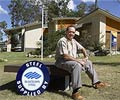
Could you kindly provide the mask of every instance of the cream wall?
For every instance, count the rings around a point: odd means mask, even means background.
[[[33,49],[38,48],[37,43],[39,40],[40,42],[40,38],[43,32],[42,28],[36,28],[38,29],[34,29],[26,31],[24,37],[24,41],[25,39],[24,43],[24,51],[27,51],[25,49]]]
[[[100,15],[100,29],[99,42],[104,44],[103,47],[104,48],[105,48],[106,38],[106,17],[104,15]]]
[[[99,35],[100,31],[99,33],[100,22],[99,15],[95,15],[91,17],[92,19],[92,30],[91,28],[93,36],[93,40],[97,42],[99,41]]]
[[[88,16],[87,16],[82,19],[79,19],[81,20],[76,23],[78,24],[82,24],[91,23],[91,31],[90,32],[92,33],[90,33],[92,37],[93,40],[95,41],[99,41],[99,36],[100,30],[99,26],[100,28],[100,19],[98,14],[93,14]]]
[[[90,33],[92,37],[93,40],[96,41],[100,42],[105,43],[106,37],[106,17],[103,15],[99,13],[94,13],[91,15],[87,16],[82,19],[79,19],[81,20],[76,23],[79,24],[83,24],[88,23],[92,23],[91,26],[91,33]]]

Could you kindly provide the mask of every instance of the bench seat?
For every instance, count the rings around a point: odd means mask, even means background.
[[[48,69],[50,75],[52,76],[56,76],[60,77],[58,76],[63,77],[65,78],[64,85],[64,90],[69,90],[70,85],[69,87],[70,79],[70,73],[69,72],[64,70],[57,67],[56,67],[54,62],[43,62],[44,66],[45,64]],[[16,72],[17,73],[22,64],[18,64],[14,65],[4,65],[4,72]]]

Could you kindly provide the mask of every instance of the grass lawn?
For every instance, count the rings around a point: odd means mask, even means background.
[[[84,85],[83,86],[80,91],[81,95],[87,99],[84,100],[120,100],[120,62],[120,55],[115,55],[117,56],[112,56],[94,57],[90,57],[90,59],[94,62],[94,66],[97,72],[100,79],[101,80],[109,83],[110,85],[111,83],[111,87],[107,87],[103,89],[95,89],[91,87],[90,88],[91,82],[85,73],[82,73],[82,81]],[[72,90],[68,91],[48,90],[50,91],[46,90],[43,94],[35,96],[36,97],[30,96],[23,96],[18,94],[16,90],[15,85],[16,73],[10,73],[4,72],[4,65],[7,64],[21,64],[28,61],[33,60],[39,60],[40,62],[40,58],[29,58],[25,56],[25,53],[21,52],[13,52],[9,53],[5,52],[1,52],[3,53],[0,53],[0,59],[5,59],[9,60],[5,62],[0,60],[0,100],[38,100],[72,100],[71,95]],[[44,61],[54,61],[54,58],[49,58],[51,59],[45,58],[44,57]]]

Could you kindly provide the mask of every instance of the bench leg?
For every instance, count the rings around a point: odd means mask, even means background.
[[[71,90],[70,89],[70,76],[68,75],[66,76],[65,77],[65,91]]]

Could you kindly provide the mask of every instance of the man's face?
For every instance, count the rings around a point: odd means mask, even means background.
[[[67,39],[72,40],[73,39],[75,35],[75,31],[76,31],[74,27],[69,27],[68,31],[66,31],[66,33]]]

